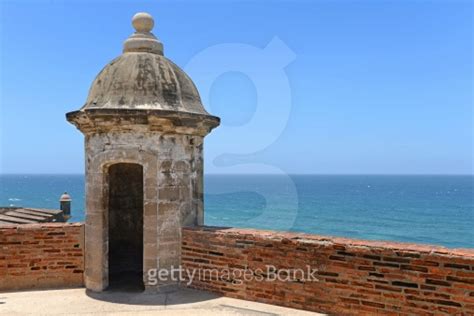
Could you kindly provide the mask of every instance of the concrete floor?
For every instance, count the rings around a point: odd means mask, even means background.
[[[118,291],[99,293],[91,293],[82,288],[76,289],[0,293],[0,315],[12,316],[17,315],[161,315],[165,316],[184,315],[252,315],[256,316],[295,315],[323,315],[293,309],[229,298],[221,297],[207,292],[185,289],[169,294],[151,294],[123,292]]]

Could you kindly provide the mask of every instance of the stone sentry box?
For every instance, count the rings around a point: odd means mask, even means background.
[[[151,269],[177,267],[180,263],[181,226],[203,225],[203,139],[211,130],[219,125],[219,118],[208,114],[202,105],[198,91],[189,77],[177,66],[163,55],[163,45],[151,32],[154,25],[153,17],[146,13],[137,13],[131,21],[136,31],[124,43],[123,54],[108,64],[96,77],[90,89],[86,103],[80,110],[67,113],[67,120],[76,126],[85,136],[86,183],[85,270],[85,286],[92,291],[102,291],[115,284],[134,283],[147,290],[167,291],[176,287],[176,281],[163,281],[155,285],[147,280],[147,271]]]

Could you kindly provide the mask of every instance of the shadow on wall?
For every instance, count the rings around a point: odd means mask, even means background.
[[[165,306],[187,304],[201,302],[211,300],[222,296],[208,292],[182,288],[174,292],[166,293],[157,293],[137,292],[131,295],[131,291],[121,290],[112,290],[101,292],[94,292],[86,289],[86,295],[94,299],[114,303],[133,305],[148,305]]]

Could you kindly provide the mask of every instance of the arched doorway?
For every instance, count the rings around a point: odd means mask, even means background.
[[[143,176],[143,168],[140,164],[126,163],[119,163],[111,165],[108,169],[108,257],[109,289],[115,288],[139,290],[144,289],[143,280]]]

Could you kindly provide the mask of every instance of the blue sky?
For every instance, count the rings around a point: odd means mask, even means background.
[[[132,33],[131,16],[138,11],[149,11],[155,18],[155,33],[164,43],[166,56],[191,73],[210,112],[222,118],[222,125],[206,138],[206,173],[267,172],[341,174],[473,174],[473,1],[368,1],[72,1],[1,1],[0,36],[1,40],[0,89],[0,173],[82,173],[84,168],[83,135],[65,120],[64,114],[82,106],[93,78],[108,62],[121,53],[123,41]],[[212,68],[212,61],[233,66],[210,82],[206,78],[207,69]],[[265,112],[252,121],[259,109]]]

